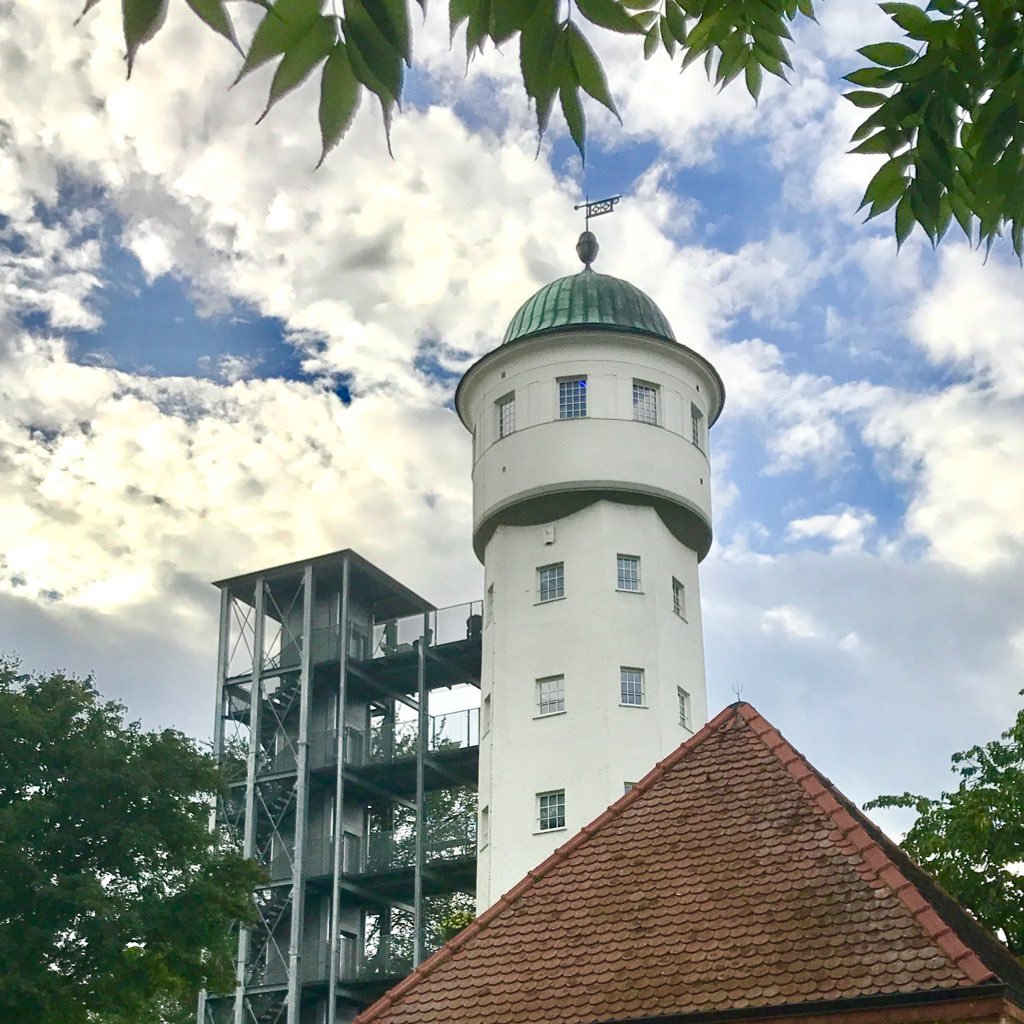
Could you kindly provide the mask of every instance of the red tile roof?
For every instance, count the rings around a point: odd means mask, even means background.
[[[356,1019],[359,1024],[568,1024],[780,1006],[875,996],[961,990],[965,996],[981,985],[1024,979],[1015,960],[805,761],[752,706],[741,703],[729,707],[417,970]]]

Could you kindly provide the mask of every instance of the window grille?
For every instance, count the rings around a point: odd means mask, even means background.
[[[703,414],[696,405],[691,403],[691,420],[692,442],[695,446],[702,450],[704,449],[703,423]]]
[[[674,613],[685,620],[686,616],[685,593],[685,586],[677,579],[673,578],[672,583],[673,609]]]
[[[538,826],[540,831],[565,828],[565,797],[564,790],[560,790],[537,794],[538,814]]]
[[[544,602],[564,597],[564,563],[556,563],[538,569],[538,585],[539,601]]]
[[[559,381],[559,419],[583,418],[587,416],[587,378],[575,378]]]
[[[515,394],[514,392],[498,400],[496,404],[497,409],[498,431],[499,439],[506,437],[515,430]]]
[[[658,421],[657,398],[658,398],[656,386],[633,381],[633,418],[637,421],[656,425]]]
[[[617,589],[636,592],[640,590],[640,556],[625,555],[619,554],[617,558]]]
[[[691,720],[690,695],[683,688],[677,687],[678,704],[679,712],[679,724],[687,729],[692,730]]]
[[[537,701],[538,715],[543,716],[563,712],[565,708],[565,691],[564,676],[554,676],[536,680]]]
[[[639,706],[644,706],[644,674],[643,669],[623,667],[620,670],[620,701],[622,705]]]

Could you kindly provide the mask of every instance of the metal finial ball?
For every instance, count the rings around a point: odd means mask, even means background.
[[[586,230],[579,237],[576,247],[577,254],[582,262],[588,267],[595,261],[599,251],[599,245],[596,237],[593,232]]]

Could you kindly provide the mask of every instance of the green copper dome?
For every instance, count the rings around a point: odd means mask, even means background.
[[[674,341],[675,337],[667,320],[656,304],[643,292],[626,281],[593,271],[588,264],[582,272],[556,280],[542,288],[525,303],[512,318],[503,340],[505,344],[527,336],[551,330],[579,326],[605,326],[625,331],[646,334]]]

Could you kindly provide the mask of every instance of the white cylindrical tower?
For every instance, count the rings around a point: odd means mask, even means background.
[[[578,247],[585,269],[541,288],[515,315],[501,345],[467,370],[456,392],[456,410],[473,436],[474,548],[485,567],[479,804],[478,909],[487,908],[555,849],[601,812],[708,719],[697,566],[711,545],[709,430],[721,411],[725,389],[710,362],[678,342],[656,303],[633,285],[590,269],[597,243],[587,231]]]

